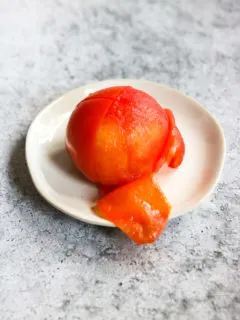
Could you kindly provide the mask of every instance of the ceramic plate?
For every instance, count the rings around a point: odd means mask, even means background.
[[[65,149],[65,137],[68,120],[77,103],[83,99],[90,93],[106,87],[121,85],[129,85],[142,90],[153,96],[163,107],[172,109],[175,115],[177,123],[185,141],[186,147],[186,154],[182,165],[177,169],[163,168],[158,172],[157,177],[161,187],[172,205],[171,218],[185,213],[193,209],[207,195],[213,190],[218,180],[223,165],[225,150],[225,145],[223,133],[219,125],[211,114],[197,102],[175,90],[159,84],[144,80],[133,80],[109,80],[90,84],[74,90],[63,96],[49,105],[39,113],[29,128],[26,141],[26,156],[27,162],[33,182],[40,193],[45,199],[58,209],[75,218],[93,224],[107,226],[114,226],[111,223],[97,216],[92,212],[91,208],[98,198],[98,194],[96,186],[88,181],[76,170]]]

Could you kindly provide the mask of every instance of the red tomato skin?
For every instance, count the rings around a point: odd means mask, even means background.
[[[156,182],[153,175],[148,175],[114,190],[97,202],[97,209],[102,217],[112,222],[131,238],[136,244],[148,244],[154,242],[159,236],[167,223],[169,215],[171,210],[171,206],[168,202],[165,196]]]
[[[166,114],[168,118],[169,124],[169,129],[168,134],[165,145],[164,146],[162,152],[160,152],[160,156],[156,164],[155,171],[157,171],[165,164],[172,168],[176,168],[180,166],[183,160],[185,153],[185,144],[182,136],[178,128],[177,128],[175,119],[174,115],[172,111],[168,109],[165,109]]]

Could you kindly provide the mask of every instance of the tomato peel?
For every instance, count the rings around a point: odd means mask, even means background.
[[[115,224],[118,227],[132,239],[136,244],[145,244],[154,242],[159,236],[166,224],[170,213],[171,207],[162,191],[155,180],[153,174],[143,177],[112,191],[97,202],[97,208],[101,216]]]
[[[165,109],[166,114],[168,118],[169,124],[169,130],[167,139],[164,147],[162,153],[160,153],[160,157],[156,164],[155,171],[157,171],[165,164],[172,168],[176,168],[181,165],[182,162],[185,154],[185,144],[181,134],[178,128],[177,129],[175,118],[172,111],[168,109]]]
[[[178,128],[176,126],[175,135],[175,140],[174,144],[175,148],[175,152],[170,162],[169,163],[169,167],[174,168],[176,168],[180,166],[183,160],[185,153],[185,144],[182,136]]]

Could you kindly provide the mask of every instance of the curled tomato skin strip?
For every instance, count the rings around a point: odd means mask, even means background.
[[[165,164],[170,167],[172,168],[176,168],[181,165],[182,162],[185,154],[185,144],[182,136],[176,124],[175,118],[172,111],[168,109],[165,109],[166,114],[168,118],[169,127],[168,136],[165,145],[158,161],[155,168],[155,171],[157,171]]]

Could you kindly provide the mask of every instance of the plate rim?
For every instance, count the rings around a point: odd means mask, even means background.
[[[82,86],[73,89],[60,96],[60,97],[52,101],[40,110],[35,116],[29,126],[26,137],[25,144],[25,156],[27,167],[29,171],[33,184],[41,196],[51,205],[61,212],[69,216],[85,223],[101,226],[110,227],[115,227],[115,225],[108,221],[103,219],[95,222],[89,220],[78,216],[75,214],[59,206],[50,198],[42,190],[42,188],[35,177],[31,163],[30,148],[30,139],[32,131],[37,120],[46,112],[52,108],[54,104],[56,104],[67,95],[69,95],[77,90],[87,88],[92,85],[96,85],[100,83],[122,82],[122,83],[126,82],[126,86],[129,81],[143,82],[167,89],[168,90],[174,91],[178,94],[191,101],[200,109],[208,115],[213,121],[215,125],[218,130],[222,149],[218,173],[217,173],[216,177],[209,187],[209,188],[205,195],[198,201],[193,205],[191,209],[185,212],[172,217],[170,215],[170,219],[189,213],[193,210],[213,192],[216,186],[219,182],[223,170],[226,153],[226,140],[224,134],[223,128],[217,120],[215,116],[203,106],[195,99],[180,91],[175,88],[170,87],[164,84],[145,79],[126,78],[128,79],[107,79],[100,81],[92,81]]]

